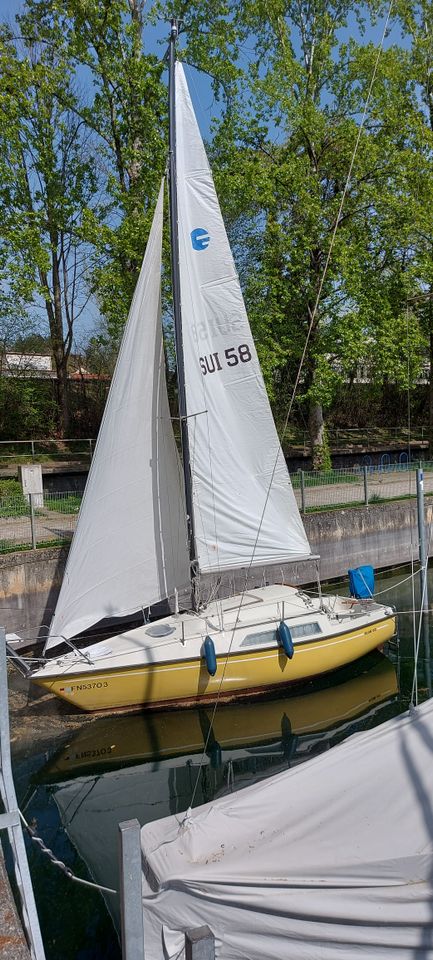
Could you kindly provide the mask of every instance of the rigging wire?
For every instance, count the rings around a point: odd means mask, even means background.
[[[367,115],[369,105],[383,47],[387,32],[394,0],[390,0],[378,50],[351,159],[337,214],[331,236],[329,247],[312,312],[303,350],[292,393],[283,426],[278,437],[279,441],[261,515],[253,548],[246,575],[247,579],[253,564],[268,502],[280,456],[281,446],[281,441],[284,437],[291,414],[308,348],[332,254],[343,208],[351,180],[354,165]],[[186,817],[190,816],[190,810],[194,803],[200,775],[212,731],[216,711],[218,707],[226,671],[238,623],[246,590],[246,585],[240,595],[237,613],[223,667],[208,733],[206,738],[188,811]]]

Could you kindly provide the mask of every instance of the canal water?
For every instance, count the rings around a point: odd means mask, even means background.
[[[377,581],[377,591],[385,591],[383,599],[395,605],[399,612],[399,643],[389,645],[385,655],[377,652],[330,676],[270,699],[219,707],[206,753],[203,757],[212,712],[210,708],[180,712],[104,717],[84,725],[59,747],[54,741],[50,751],[22,759],[17,751],[13,764],[20,808],[59,861],[63,861],[78,876],[118,890],[118,822],[136,817],[141,824],[188,809],[198,779],[194,803],[203,803],[298,764],[329,749],[357,731],[372,728],[406,709],[410,703],[414,672],[414,640],[412,584],[407,569]],[[47,960],[121,960],[118,937],[119,909],[117,894],[99,892],[71,881],[29,842],[28,852]],[[426,637],[422,632],[418,668],[418,696],[420,701],[429,696],[430,664],[425,658]],[[419,607],[419,583],[415,581],[415,607]],[[433,597],[433,576],[430,572],[430,593]]]

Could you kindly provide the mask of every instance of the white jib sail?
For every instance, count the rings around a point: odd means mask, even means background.
[[[196,543],[200,570],[205,572],[256,564],[269,564],[308,557],[311,553],[299,513],[273,419],[210,169],[190,98],[182,65],[176,63],[176,141],[181,290],[187,407],[188,411]]]
[[[127,615],[165,598],[189,582],[189,565],[182,478],[172,428],[167,397],[161,323],[160,293],[163,193],[162,186],[158,201],[142,267],[130,310],[103,418],[47,646],[52,648],[62,637],[70,638],[104,618]]]

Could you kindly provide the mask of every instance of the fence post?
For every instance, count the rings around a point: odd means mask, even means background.
[[[369,501],[368,486],[368,470],[367,465],[364,464],[363,468],[364,490],[364,501],[366,506],[368,506]]]
[[[34,510],[33,495],[32,493],[29,493],[30,518],[31,529],[32,549],[35,550],[37,549],[36,535]]]
[[[185,960],[215,960],[215,939],[209,927],[205,924],[204,926],[190,930],[185,933]]]
[[[420,614],[422,620],[424,643],[425,667],[425,678],[428,691],[431,697],[432,687],[430,657],[429,616],[428,583],[428,551],[426,543],[425,528],[424,485],[423,469],[419,468],[416,472],[417,496],[417,511],[419,542],[420,582],[421,595]]]
[[[140,824],[136,818],[119,824],[120,895],[121,923],[122,960],[144,960],[144,940],[141,863]]]
[[[305,512],[305,482],[304,471],[300,469],[300,479],[301,501],[301,513],[304,514]]]
[[[34,461],[35,457],[35,449],[34,440],[31,440],[31,449],[32,461]]]
[[[89,438],[89,459],[91,462],[93,454],[92,449],[92,440],[93,439]]]

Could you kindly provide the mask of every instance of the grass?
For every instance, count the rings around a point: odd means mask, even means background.
[[[0,540],[0,555],[27,551],[32,549],[32,545],[31,542],[25,543],[18,543],[8,540]],[[36,549],[56,548],[66,546],[70,544],[72,538],[59,538],[51,540],[37,542]]]
[[[81,495],[70,494],[66,496],[53,499],[47,497],[44,501],[44,506],[47,510],[64,514],[74,514],[78,512],[80,507],[82,498]]]
[[[343,502],[336,504],[320,505],[311,507],[307,506],[303,515],[314,513],[328,512],[342,509],[359,508],[366,507],[364,499],[359,501],[355,501]],[[388,503],[394,503],[398,501],[412,500],[416,500],[416,493],[412,494],[402,494],[398,496],[386,498],[375,494],[369,498],[368,506],[378,504],[384,505]],[[430,495],[426,494],[427,499]]]
[[[17,480],[9,479],[2,479],[0,482],[0,517],[27,516],[29,512],[29,506],[22,492],[21,484]]]

